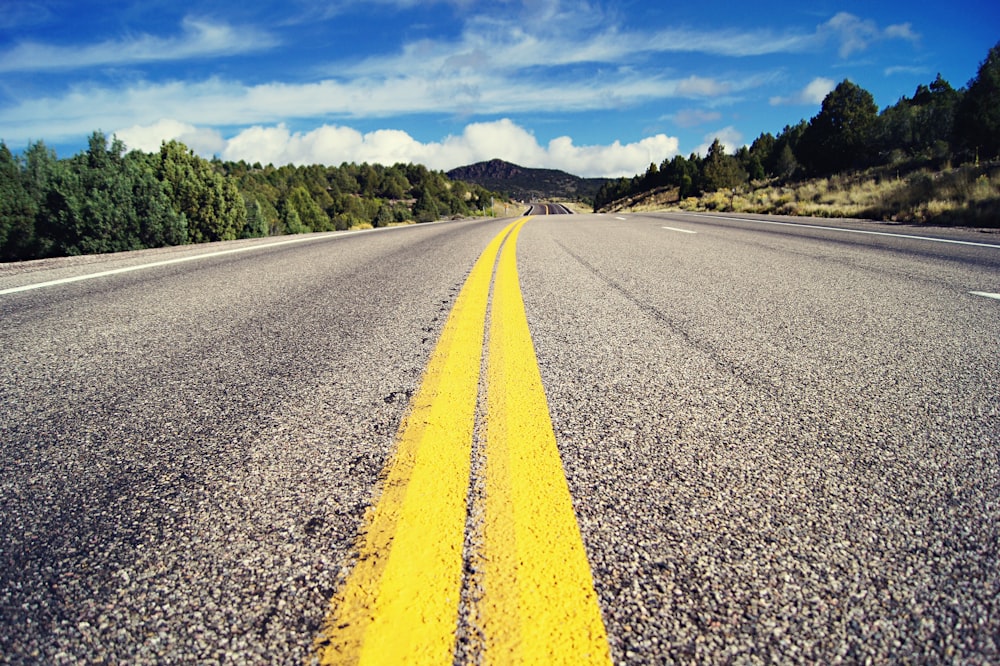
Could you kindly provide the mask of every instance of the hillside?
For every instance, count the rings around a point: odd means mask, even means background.
[[[705,154],[675,155],[649,167],[645,173],[609,181],[594,196],[595,212],[663,206],[673,203],[683,208],[805,215],[856,216],[893,221],[1000,228],[1000,88],[1000,43],[996,44],[966,88],[955,89],[939,75],[931,83],[918,85],[912,97],[902,97],[896,104],[880,110],[871,93],[846,78],[824,97],[818,114],[795,125],[788,125],[776,136],[766,132],[732,154],[717,137]],[[667,197],[652,195],[656,192],[670,193]]]
[[[583,178],[558,170],[523,167],[498,159],[457,168],[446,173],[449,178],[479,185],[491,191],[497,191],[523,201],[563,199],[574,200],[591,200],[607,179],[601,178]]]
[[[1000,228],[1000,162],[937,169],[913,168],[909,171],[899,166],[875,167],[860,171],[787,182],[776,180],[756,181],[750,186],[708,192],[680,199],[678,187],[661,187],[636,192],[606,204],[600,208],[600,212],[636,212],[656,210],[723,211],[729,212],[840,218],[859,218],[916,224],[956,225],[983,228]]]
[[[666,206],[688,210],[713,210],[817,217],[858,218],[915,224],[952,225],[994,229],[1000,227],[1000,162],[937,169],[921,168],[907,172],[893,167],[883,167],[788,183],[760,183],[757,187],[730,192],[722,191],[685,199]]]

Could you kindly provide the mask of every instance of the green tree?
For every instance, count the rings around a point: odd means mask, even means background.
[[[678,187],[678,195],[681,200],[697,193],[696,188],[696,184],[699,179],[698,174],[698,165],[682,155],[678,154],[672,158],[669,168],[668,182]]]
[[[175,211],[162,184],[156,177],[155,156],[137,151],[133,151],[125,155],[122,163],[126,178],[130,184],[132,192],[132,211],[136,218],[139,230],[139,241],[143,247],[158,247],[168,245],[179,245],[188,242],[186,219]]]
[[[304,224],[302,222],[296,209],[292,205],[285,205],[283,218],[284,226],[286,233],[291,234],[307,233],[312,230]]]
[[[315,202],[304,186],[296,186],[289,194],[286,205],[296,211],[301,224],[307,227],[309,231],[326,231],[332,228],[330,219],[326,212]]]
[[[89,139],[87,152],[71,161],[79,182],[79,206],[74,209],[75,216],[65,228],[64,251],[68,254],[90,254],[141,249],[139,221],[135,211],[132,183],[125,168],[123,157],[125,146],[115,138],[110,148],[104,134],[98,131],[93,133]]]
[[[986,158],[1000,157],[1000,42],[989,51],[986,58],[980,65],[976,77],[971,80],[956,113],[955,132],[958,143],[970,152]]]
[[[179,141],[169,141],[161,145],[158,175],[175,210],[186,218],[189,239],[194,243],[234,239],[238,237],[246,223],[246,206],[234,183],[215,171],[209,162],[197,156]]]
[[[747,173],[741,166],[736,157],[726,154],[724,148],[719,139],[716,138],[710,148],[704,162],[702,173],[704,190],[708,192],[739,187],[747,183]]]
[[[777,177],[786,180],[796,177],[802,170],[798,155],[803,138],[809,125],[808,121],[802,120],[798,124],[785,126],[775,139],[771,160],[765,163],[765,170]]]
[[[374,228],[385,227],[395,221],[393,211],[391,206],[387,204],[382,204],[379,208],[375,218],[372,223]]]
[[[767,177],[762,162],[758,156],[754,154],[748,154],[748,158],[743,167],[746,171],[750,180],[757,181],[762,181]]]
[[[339,167],[329,167],[327,176],[328,180],[334,192],[345,194],[360,194],[360,186],[356,177],[356,168],[345,163]]]
[[[824,99],[819,113],[810,121],[800,143],[800,158],[812,173],[819,174],[838,172],[871,161],[867,150],[878,115],[878,109],[871,93],[848,80],[844,80]]]
[[[379,168],[365,163],[360,168],[357,178],[361,192],[362,198],[375,198],[382,187],[382,179]]]
[[[416,201],[413,208],[414,219],[419,223],[431,222],[439,219],[441,213],[437,199],[433,194],[426,190],[421,190],[418,194]]]
[[[30,254],[34,257],[45,257],[59,254],[55,240],[60,234],[58,221],[60,210],[65,203],[60,198],[60,193],[54,189],[55,184],[62,180],[62,166],[53,150],[49,149],[41,140],[28,145],[22,157],[23,169],[23,185],[36,209],[33,250]]]
[[[931,84],[918,86],[912,99],[904,97],[881,113],[875,128],[875,142],[878,146],[883,161],[888,162],[904,158],[943,159],[949,157],[957,107],[961,99],[961,94],[939,75]]]
[[[35,252],[35,220],[38,210],[38,205],[25,186],[25,176],[20,166],[4,142],[0,141],[0,261],[11,261],[32,258]]]
[[[651,162],[642,178],[642,182],[641,186],[643,190],[650,190],[660,186],[662,178],[657,165],[655,162]]]
[[[762,133],[758,138],[754,140],[750,147],[749,152],[752,158],[756,158],[759,162],[766,176],[775,174],[774,167],[775,161],[775,149],[777,142],[774,136],[769,133]],[[751,177],[757,178],[752,172]]]
[[[131,250],[185,242],[186,232],[183,218],[175,212],[157,177],[150,157],[137,152],[126,155],[124,143],[114,137],[109,144],[104,134],[98,131],[89,136],[87,151],[68,160],[49,164],[50,175],[47,182],[43,215],[46,221],[47,254],[90,254]]]
[[[40,203],[36,222],[37,256],[43,257],[79,254],[78,241],[80,234],[78,227],[82,219],[83,191],[78,171],[70,162],[58,160],[54,152],[46,148],[41,141],[28,148],[25,156],[26,162],[27,186]]]
[[[776,159],[773,174],[778,177],[786,180],[794,177],[801,167],[789,143],[782,143]]]
[[[264,237],[268,235],[270,228],[270,224],[262,206],[257,199],[253,199],[252,202],[246,202],[247,216],[247,221],[240,238],[249,238]]]
[[[258,164],[238,177],[237,186],[243,196],[247,210],[247,225],[251,229],[245,229],[241,235],[245,237],[253,237],[259,235],[280,235],[285,233],[284,221],[279,211],[282,199],[282,190],[277,182],[277,170],[271,165],[265,168]],[[263,220],[254,218],[256,211],[252,210],[256,205]]]
[[[382,189],[379,195],[384,198],[392,200],[396,200],[403,199],[410,188],[410,184],[397,165],[387,171],[382,181]]]

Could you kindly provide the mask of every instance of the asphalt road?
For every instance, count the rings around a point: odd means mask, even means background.
[[[524,226],[517,244],[521,287],[557,440],[616,663],[901,661],[996,663],[1000,652],[1000,300],[976,294],[1000,293],[1000,236],[847,223],[852,232],[817,229],[832,222],[724,219],[717,215],[538,216]],[[0,267],[0,660],[9,663],[300,663],[308,657],[338,581],[351,565],[352,543],[445,318],[474,261],[508,220],[427,225],[352,235],[323,235],[265,249],[257,241]],[[196,255],[197,259],[12,293],[16,287]],[[951,243],[904,237],[899,234],[940,236]]]
[[[538,216],[539,215],[553,215],[572,214],[572,212],[565,206],[561,204],[543,203],[531,203],[524,215]]]

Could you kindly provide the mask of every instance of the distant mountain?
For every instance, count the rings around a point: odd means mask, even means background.
[[[591,200],[607,179],[603,178],[583,178],[558,170],[523,167],[498,159],[453,169],[446,174],[451,180],[459,180],[480,185],[488,190],[503,193],[513,198],[525,201],[559,199],[578,200],[587,199]]]

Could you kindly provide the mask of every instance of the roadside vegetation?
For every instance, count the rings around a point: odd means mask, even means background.
[[[670,208],[835,217],[856,217],[903,222],[1000,227],[1000,43],[992,49],[967,87],[956,90],[940,76],[879,113],[872,94],[847,79],[826,96],[816,117],[785,128],[776,137],[766,132],[731,156],[717,139],[705,155],[678,156],[650,166],[644,175],[608,181],[595,196],[594,211],[648,210]]]
[[[133,250],[161,246],[267,236],[426,222],[447,217],[485,215],[495,194],[479,186],[456,181],[420,165],[398,164],[393,166],[344,164],[338,167],[263,165],[202,159],[178,141],[164,142],[158,154],[127,150],[123,142],[94,131],[86,151],[62,160],[41,141],[32,144],[18,157],[0,140],[0,261]]]

